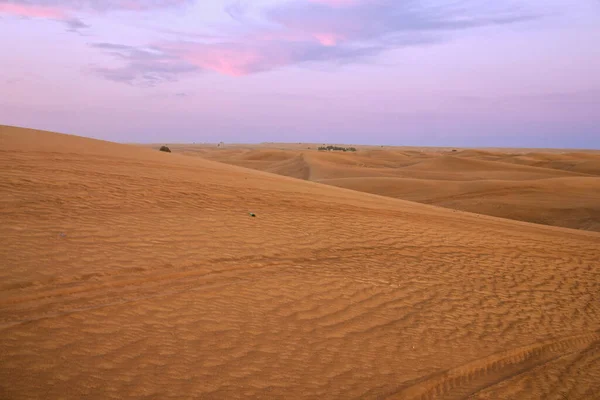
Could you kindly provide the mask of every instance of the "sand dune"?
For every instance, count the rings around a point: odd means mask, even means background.
[[[581,174],[558,170],[550,170],[546,168],[541,168],[533,166],[517,165],[507,163],[503,164],[496,162],[484,160],[476,160],[450,155],[441,155],[404,168],[404,171],[419,172],[423,173],[422,177],[437,176],[443,177],[447,180],[457,179],[464,180],[500,179],[523,180],[541,179],[546,178],[562,176],[581,176]]]
[[[600,151],[579,152],[551,150],[539,151],[497,150],[464,150],[391,148],[381,149],[370,147],[360,148],[357,153],[317,152],[315,147],[296,145],[280,149],[258,146],[234,146],[224,149],[202,146],[191,152],[189,146],[175,147],[175,151],[217,161],[371,193],[466,211],[530,222],[577,229],[600,231]]]
[[[465,181],[449,181],[403,178],[352,178],[323,180],[319,182],[337,186],[387,196],[477,213],[544,224],[596,231],[600,231],[600,179],[595,177],[580,177],[576,178],[560,178],[520,181],[485,180]]]
[[[600,175],[600,158],[596,152],[564,152],[560,154],[553,153],[533,152],[525,154],[508,154],[498,153],[464,151],[456,154],[460,156],[473,157],[473,156],[492,161],[497,161],[537,167],[553,169],[593,175]]]
[[[470,398],[491,399],[591,399],[600,392],[600,234],[532,224],[434,207],[236,167],[193,157],[39,131],[0,127],[0,237],[0,399],[102,398],[219,399],[257,398],[394,399]]]
[[[288,159],[270,164],[268,167],[264,168],[265,171],[282,175],[289,176],[296,178],[308,180],[311,176],[311,169],[309,165],[305,160],[303,155],[301,154],[293,158]]]

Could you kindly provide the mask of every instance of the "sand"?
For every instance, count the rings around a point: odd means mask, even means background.
[[[203,158],[355,190],[459,210],[535,223],[600,232],[600,151],[585,151],[550,149],[495,149],[477,150],[469,149],[359,146],[357,153],[319,152],[315,144],[264,144],[260,145],[227,145],[224,149],[211,145],[172,145],[173,152]]]
[[[595,399],[600,391],[600,234],[491,217],[385,197],[233,166],[185,155],[46,132],[0,126],[0,261],[0,399],[114,399],[135,398],[162,399],[354,399]]]

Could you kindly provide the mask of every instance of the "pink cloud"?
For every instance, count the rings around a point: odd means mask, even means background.
[[[160,45],[161,50],[203,70],[208,70],[231,76],[241,76],[289,64],[292,59],[289,50],[284,47],[269,48],[252,46],[247,43],[243,45],[236,43],[205,44],[201,43],[182,43],[174,44]]]
[[[76,11],[87,11],[100,12],[114,10],[141,11],[163,8],[182,6],[191,2],[193,0],[105,0],[101,1],[89,0],[68,0],[54,1],[52,6],[46,5],[50,2],[43,0],[35,0],[31,1],[17,0],[0,0],[0,14],[5,14],[24,17],[53,19],[62,21],[70,18],[70,14]]]
[[[344,39],[344,36],[339,34],[333,33],[317,33],[313,35],[318,41],[320,43],[324,46],[334,46]]]
[[[63,10],[59,8],[34,5],[7,3],[2,3],[0,6],[0,13],[18,16],[36,18],[58,19],[61,20],[67,18],[67,13]]]
[[[162,8],[182,6],[194,0],[104,0],[100,1],[94,0],[55,0],[51,2],[47,0],[0,0],[0,14],[31,18],[40,18],[53,20],[66,24],[68,31],[77,32],[81,29],[90,27],[74,15],[81,11],[86,12],[101,13],[113,10],[136,11],[136,12]],[[52,6],[47,4],[52,2]]]
[[[118,10],[145,11],[144,10],[167,8],[182,6],[193,2],[193,0],[96,0],[58,0],[54,1],[40,0],[0,0],[0,9],[4,8],[18,12],[28,9],[33,10],[51,10],[51,12],[58,10],[93,10],[97,11]],[[48,5],[51,2],[52,6]]]
[[[15,2],[3,2],[0,0],[0,14],[9,15],[27,18],[36,18],[47,19],[57,21],[62,23],[66,26],[68,31],[73,32],[77,32],[81,29],[89,27],[84,22],[77,18],[71,16],[67,9],[55,6],[51,7],[49,6],[30,4],[19,4]]]
[[[233,76],[241,76],[249,74],[254,65],[260,64],[262,60],[260,55],[257,51],[249,49],[237,50],[222,49],[217,47],[214,47],[203,51],[198,51],[190,49],[183,54],[182,58],[190,63],[203,69],[210,70],[223,74]]]

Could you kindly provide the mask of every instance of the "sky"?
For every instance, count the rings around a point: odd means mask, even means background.
[[[592,0],[103,0],[0,0],[0,124],[43,129],[120,142],[154,143],[227,142],[298,142],[427,146],[600,148],[600,1]]]

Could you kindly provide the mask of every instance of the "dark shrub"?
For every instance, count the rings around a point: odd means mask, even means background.
[[[166,146],[161,146],[160,149],[160,151],[165,152],[171,153],[171,150]]]
[[[318,147],[319,152],[320,151],[341,151],[345,152],[348,151],[352,151],[352,152],[356,151],[356,148],[353,147],[345,148],[342,147],[329,145],[330,146],[326,146]]]

